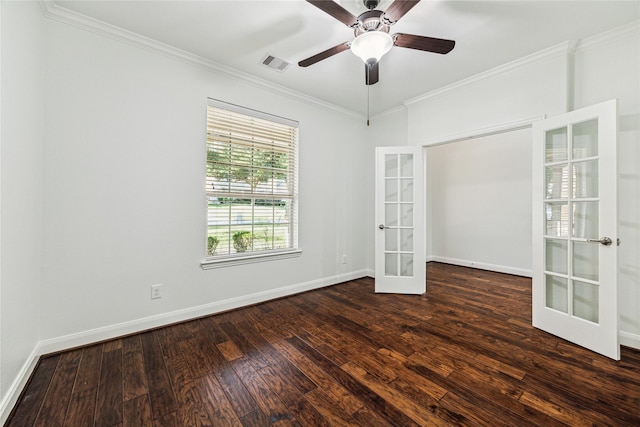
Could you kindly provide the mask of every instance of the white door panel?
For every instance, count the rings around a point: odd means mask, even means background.
[[[421,294],[425,292],[424,215],[423,147],[376,147],[376,190],[375,213],[376,222],[375,255],[375,291],[383,293],[396,293]]]
[[[617,122],[616,101],[612,100],[535,123],[533,129],[533,299],[532,315],[534,326],[619,361],[617,295],[617,267],[616,156]]]

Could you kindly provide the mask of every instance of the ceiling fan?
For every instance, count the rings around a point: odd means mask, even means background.
[[[395,0],[384,12],[376,9],[380,0],[363,0],[363,4],[368,10],[356,17],[337,3],[329,0],[305,0],[325,12],[354,30],[355,38],[352,42],[347,41],[303,60],[297,64],[302,67],[306,67],[349,49],[363,60],[365,64],[365,81],[367,86],[379,82],[379,59],[394,46],[414,49],[442,54],[450,52],[455,47],[455,41],[416,35],[400,33],[389,35],[390,28],[421,0]]]

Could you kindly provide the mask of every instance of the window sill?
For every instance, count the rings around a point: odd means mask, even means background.
[[[298,257],[302,254],[302,249],[291,249],[289,250],[277,251],[262,253],[256,253],[248,255],[238,256],[236,255],[220,257],[213,257],[207,258],[201,261],[201,268],[205,270],[233,266],[242,265],[260,262]]]

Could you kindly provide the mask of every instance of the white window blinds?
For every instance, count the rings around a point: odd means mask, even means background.
[[[213,100],[209,100],[207,111],[207,172],[206,177],[207,213],[207,256],[214,256],[239,254],[295,248],[297,244],[296,238],[297,170],[297,148],[298,130],[296,122]]]

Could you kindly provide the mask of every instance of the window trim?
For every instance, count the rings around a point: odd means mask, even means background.
[[[200,261],[201,268],[205,270],[281,259],[285,259],[299,257],[303,251],[299,248],[298,235],[298,212],[299,208],[298,204],[299,198],[298,184],[299,158],[299,133],[294,148],[296,164],[295,162],[294,188],[292,216],[291,220],[293,237],[292,247],[278,249],[211,256],[206,256]],[[211,107],[218,108],[291,127],[299,129],[299,123],[293,120],[233,104],[211,98],[207,98],[207,107]],[[208,207],[205,201],[205,218],[208,218]],[[205,162],[206,164],[207,143],[207,139],[205,136]],[[207,240],[207,232],[205,232],[205,249]],[[205,168],[205,180],[206,178],[206,166]]]
[[[303,251],[299,248],[294,249],[288,249],[257,252],[253,252],[247,255],[237,255],[237,254],[217,256],[218,257],[208,257],[201,261],[200,265],[204,270],[220,268],[224,267],[242,265],[275,260],[300,257]]]

